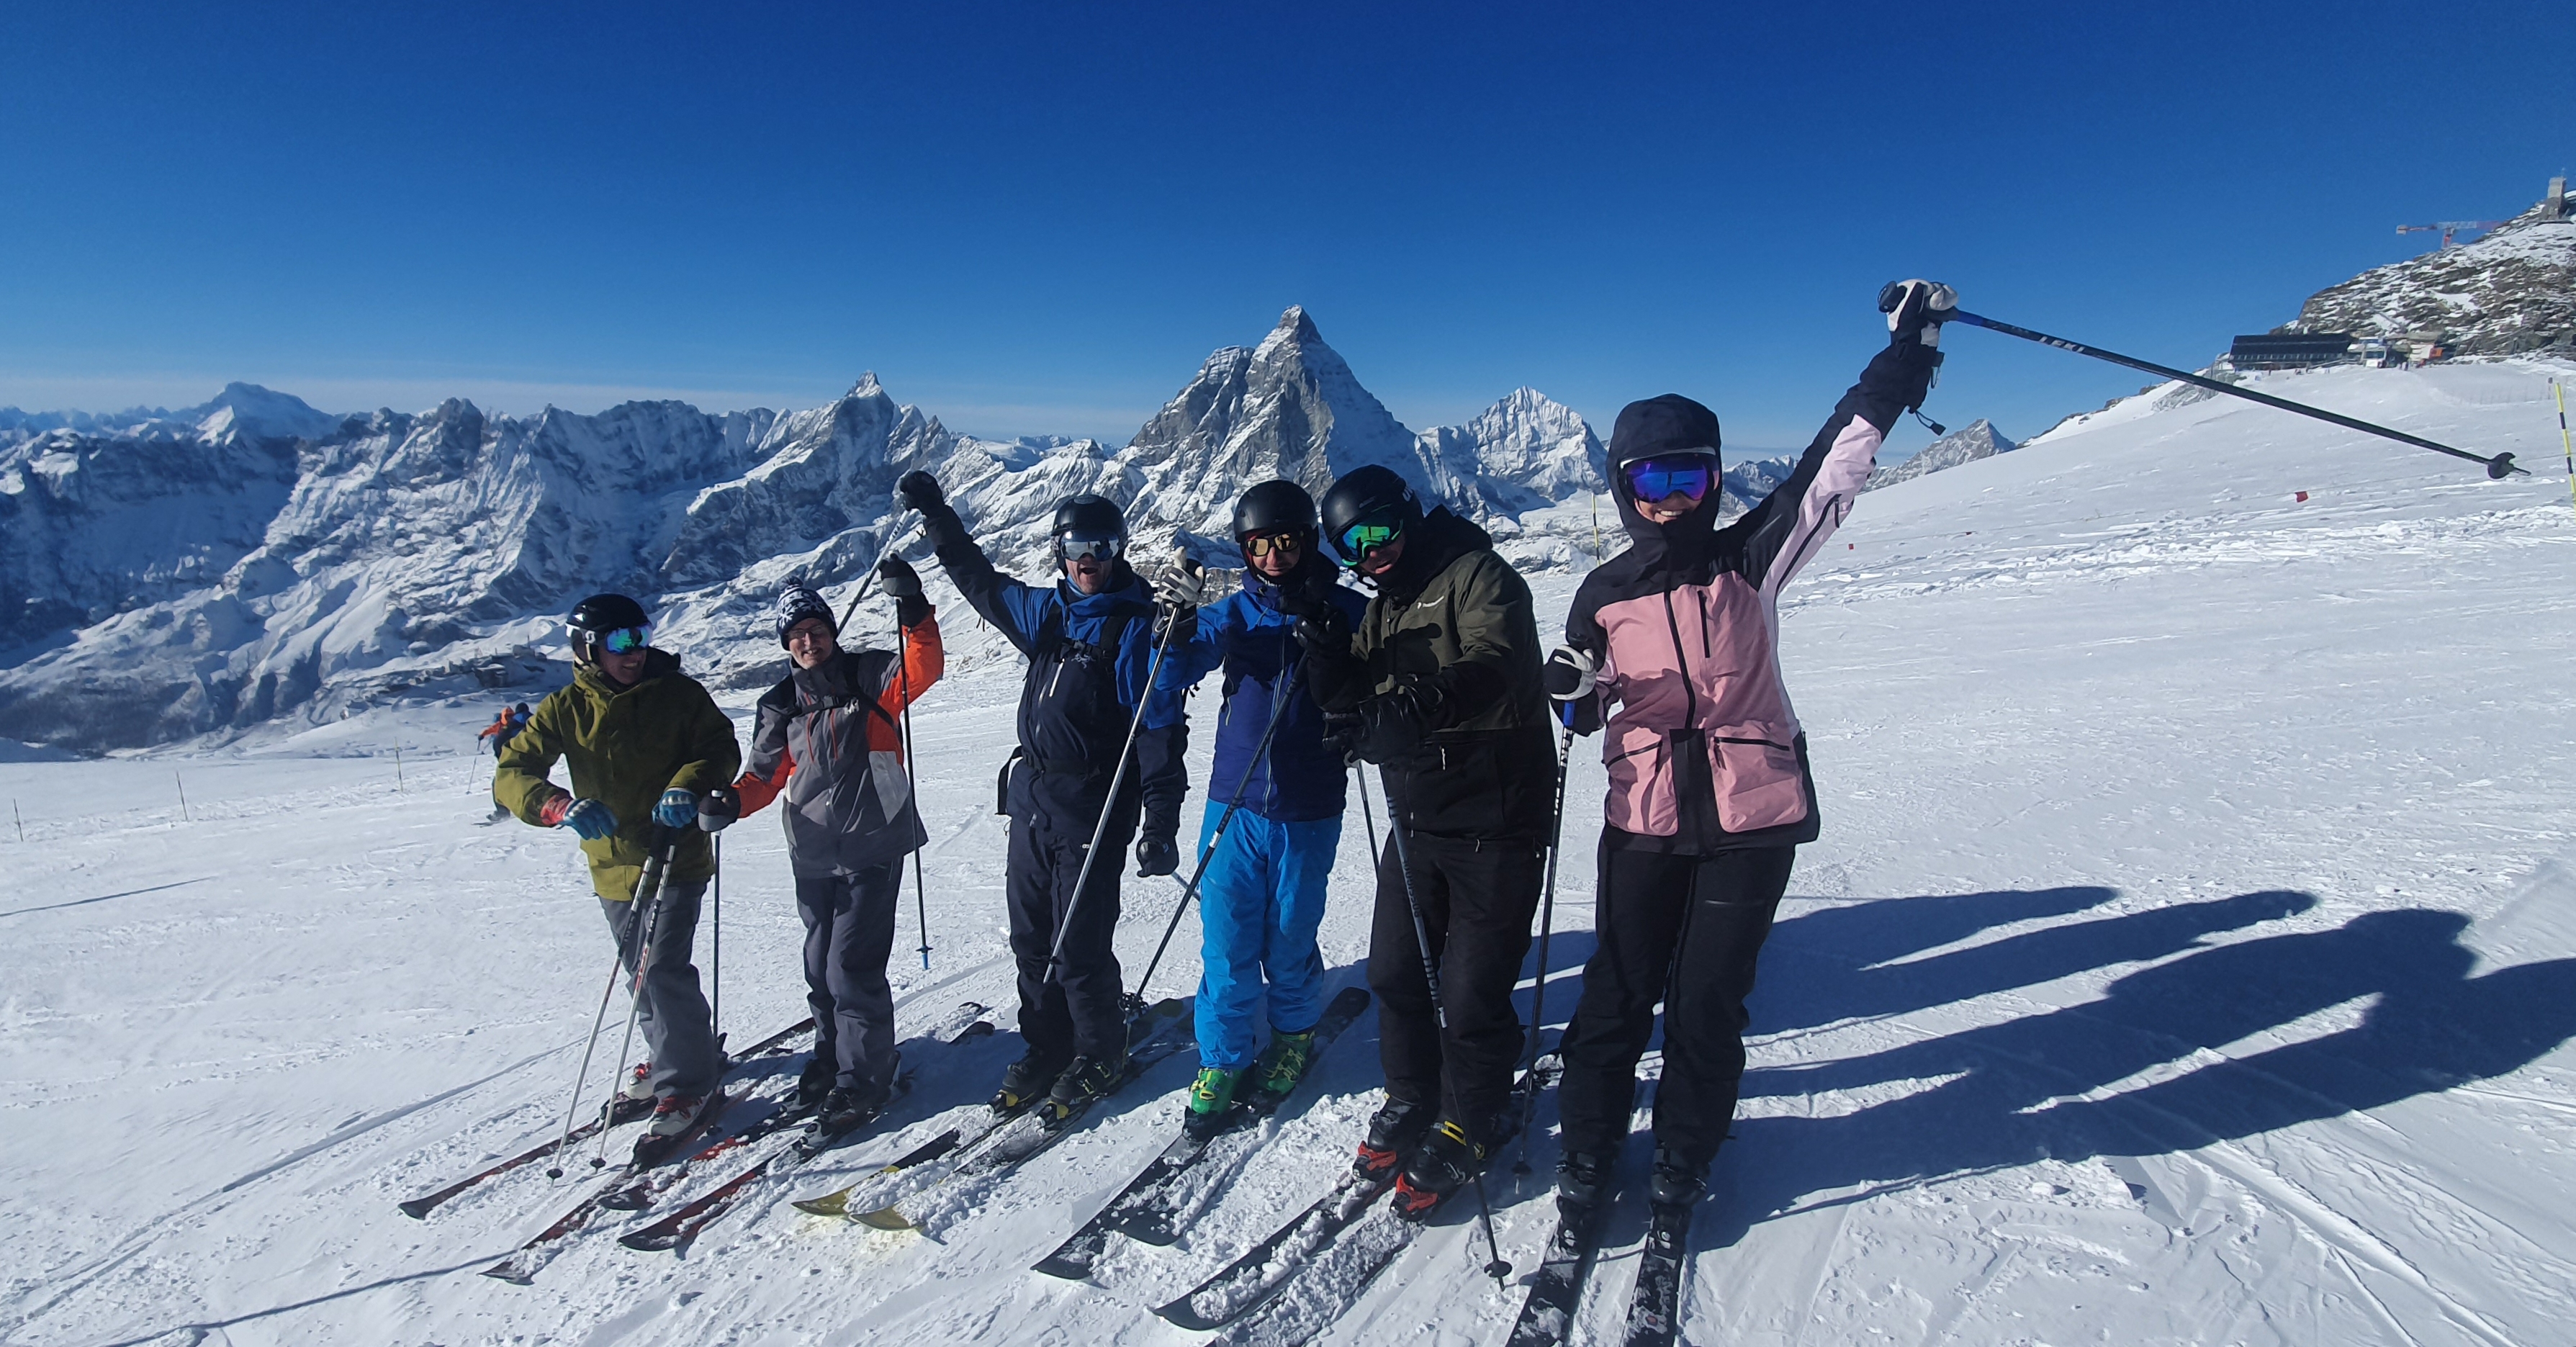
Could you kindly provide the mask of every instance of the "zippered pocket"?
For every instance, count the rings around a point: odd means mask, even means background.
[[[1724,726],[1708,734],[1719,824],[1729,832],[1742,832],[1790,825],[1808,818],[1810,810],[1802,767],[1794,744],[1768,727],[1756,725]]]

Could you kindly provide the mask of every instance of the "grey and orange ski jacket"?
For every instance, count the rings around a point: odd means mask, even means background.
[[[901,629],[902,652],[845,649],[813,669],[795,668],[759,700],[746,771],[736,783],[745,816],[782,797],[792,872],[799,877],[850,875],[897,860],[927,842],[905,769],[899,716],[944,673],[944,651],[934,615]]]
[[[1909,342],[1880,353],[1838,405],[1785,482],[1732,524],[1716,527],[1719,493],[1713,491],[1693,514],[1663,526],[1644,520],[1624,490],[1612,490],[1633,546],[1590,572],[1579,588],[1567,621],[1567,643],[1591,656],[1599,670],[1593,706],[1578,710],[1577,724],[1596,714],[1605,731],[1607,844],[1620,848],[1689,854],[1811,841],[1820,824],[1804,734],[1779,672],[1777,596],[1846,519],[1888,430],[1919,392],[1924,374],[1919,348]]]

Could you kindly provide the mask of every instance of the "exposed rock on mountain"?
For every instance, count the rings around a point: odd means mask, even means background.
[[[2364,336],[2392,336],[2408,332],[2453,333],[2452,354],[2508,354],[2576,345],[2576,225],[2543,202],[2476,241],[2368,271],[2311,297],[2284,331],[2349,332]]]
[[[1963,428],[1949,433],[1903,461],[1875,469],[1864,484],[1864,492],[2015,450],[2017,444],[1999,435],[1986,418],[1980,418]]]

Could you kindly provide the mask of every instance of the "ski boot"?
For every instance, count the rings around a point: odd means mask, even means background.
[[[837,1068],[833,1061],[819,1055],[807,1061],[788,1106],[791,1111],[811,1112],[821,1110],[835,1087]]]
[[[1116,1088],[1125,1073],[1125,1059],[1122,1051],[1117,1057],[1078,1056],[1056,1079],[1041,1109],[1042,1121],[1051,1128],[1064,1126],[1075,1116]]]
[[[1399,1177],[1390,1203],[1397,1218],[1416,1223],[1426,1220],[1441,1202],[1476,1178],[1483,1170],[1491,1153],[1455,1121],[1444,1119],[1427,1134],[1412,1160]]]
[[[1053,1084],[1066,1067],[1066,1060],[1032,1050],[1006,1068],[1000,1087],[990,1102],[990,1107],[999,1114],[1015,1114],[1046,1096]]]
[[[1315,1034],[1311,1030],[1301,1033],[1275,1033],[1258,1058],[1250,1074],[1257,1083],[1255,1096],[1250,1102],[1257,1111],[1268,1113],[1295,1089],[1310,1063]]]
[[[1407,1154],[1430,1126],[1436,1115],[1429,1105],[1389,1098],[1371,1119],[1367,1133],[1359,1147],[1353,1170],[1361,1176],[1376,1182],[1393,1181]]]
[[[654,1098],[654,1092],[650,1083],[651,1065],[649,1060],[636,1063],[632,1068],[627,1082],[621,1092],[623,1099],[638,1103],[650,1103]]]
[[[1193,1139],[1204,1142],[1223,1130],[1232,1118],[1235,1092],[1242,1077],[1241,1073],[1208,1066],[1200,1071],[1189,1092],[1184,1117],[1185,1132]]]
[[[1685,1210],[1698,1202],[1705,1193],[1704,1166],[1692,1164],[1669,1149],[1658,1149],[1648,1193],[1650,1205],[1655,1208]]]
[[[867,1124],[876,1118],[885,1104],[888,1091],[858,1087],[834,1087],[823,1097],[816,1115],[814,1135],[819,1142],[834,1139]]]
[[[1557,1168],[1556,1199],[1561,1221],[1570,1228],[1587,1230],[1604,1206],[1615,1157],[1611,1155],[1588,1154],[1569,1151],[1561,1157]]]
[[[635,1140],[631,1164],[639,1169],[657,1165],[677,1154],[700,1129],[714,1118],[726,1101],[721,1091],[703,1095],[667,1095],[658,1100],[643,1135]]]

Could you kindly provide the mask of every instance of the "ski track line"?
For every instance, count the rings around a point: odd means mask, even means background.
[[[395,1108],[339,1129],[320,1140],[299,1148],[278,1160],[224,1184],[214,1191],[219,1194],[228,1193],[275,1173],[313,1155],[337,1146],[358,1136],[483,1086],[566,1050],[572,1045],[568,1043],[540,1051],[484,1077],[455,1087],[415,1103]]]

